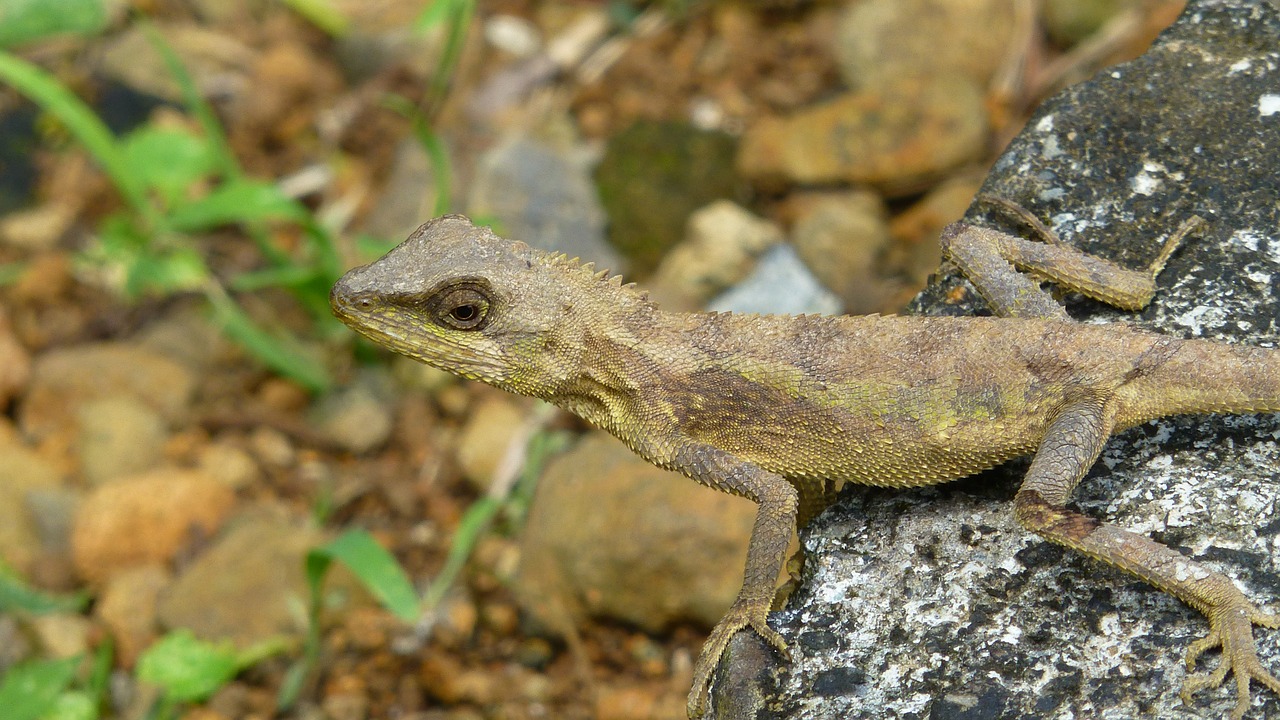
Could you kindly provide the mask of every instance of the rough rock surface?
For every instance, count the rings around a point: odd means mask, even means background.
[[[1200,614],[1134,578],[1043,542],[1016,526],[1009,507],[1025,464],[1017,464],[938,488],[895,491],[853,488],[803,535],[809,558],[806,576],[789,609],[770,618],[791,645],[792,663],[783,663],[751,633],[740,633],[720,670],[719,717],[888,718],[1181,718],[1226,716],[1236,701],[1234,684],[1199,693],[1190,709],[1179,701],[1185,647],[1208,630]],[[1070,243],[1135,267],[1150,261],[1162,239],[1193,212],[1211,223],[1204,237],[1189,240],[1164,271],[1154,304],[1130,316],[1074,297],[1068,300],[1072,315],[1093,322],[1125,320],[1171,334],[1273,346],[1280,340],[1280,188],[1275,150],[1280,141],[1280,9],[1275,2],[1192,0],[1181,18],[1144,57],[1066,91],[1044,105],[994,168],[983,189],[1028,207]],[[1235,579],[1250,598],[1273,611],[1280,602],[1280,515],[1277,511],[1280,415],[1169,419],[1140,426],[1113,439],[1076,494],[1077,507],[1092,515],[1153,536]],[[984,306],[962,280],[946,276],[917,300],[917,312],[980,313]],[[1280,671],[1280,632],[1257,629],[1260,658],[1272,671]],[[1249,718],[1280,716],[1280,698],[1255,684]],[[975,205],[967,219],[1019,230],[997,214]],[[1200,670],[1216,667],[1214,652],[1201,660]]]

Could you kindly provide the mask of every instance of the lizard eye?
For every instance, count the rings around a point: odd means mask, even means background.
[[[442,326],[460,330],[478,330],[484,325],[489,313],[490,305],[489,298],[477,288],[469,286],[462,286],[446,290],[437,296],[435,319]]]

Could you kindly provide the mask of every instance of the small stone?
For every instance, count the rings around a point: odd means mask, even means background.
[[[103,583],[116,572],[133,566],[170,561],[194,540],[211,537],[224,521],[234,502],[233,492],[223,484],[197,471],[178,469],[161,469],[118,480],[98,488],[85,498],[76,514],[72,540],[73,559],[81,576],[93,583]]]
[[[308,551],[324,543],[327,536],[307,523],[269,509],[252,508],[228,523],[229,529],[184,569],[160,598],[158,613],[163,628],[188,628],[198,637],[209,640],[230,639],[241,649],[275,636],[302,638],[308,621],[303,610],[307,605],[309,592],[304,573],[304,559]],[[349,607],[355,598],[366,599],[349,574],[339,566],[333,566],[326,581],[327,608]]]
[[[466,703],[481,706],[491,703],[501,692],[499,684],[505,684],[505,680],[498,675],[488,671],[465,668],[455,659],[439,654],[433,654],[426,657],[420,665],[419,677],[423,688],[444,705],[456,705]]]
[[[834,49],[844,81],[852,88],[883,87],[899,82],[904,78],[953,74],[962,75],[978,87],[985,87],[1009,55],[1015,29],[1015,0],[864,0],[848,4],[837,24]]]
[[[118,664],[125,668],[132,668],[139,656],[156,639],[158,595],[172,582],[172,575],[165,569],[157,565],[145,565],[121,571],[109,579],[94,604],[93,613],[110,631],[114,637]]]
[[[517,608],[509,603],[497,601],[485,603],[482,607],[482,617],[484,624],[488,629],[501,636],[510,636],[516,633],[519,623],[519,614]]]
[[[539,30],[532,22],[516,15],[500,14],[489,17],[484,24],[484,37],[491,46],[517,58],[527,57],[538,51],[542,42]]]
[[[287,436],[277,430],[263,426],[254,430],[250,436],[250,446],[254,455],[258,461],[269,467],[284,468],[295,465],[297,452]]]
[[[0,219],[0,243],[31,252],[36,252],[52,250],[74,222],[78,208],[72,203],[55,200],[34,207],[13,212]]]
[[[589,173],[585,148],[520,137],[515,137],[491,149],[480,158],[467,205],[470,215],[496,219],[507,236],[549,251],[562,252],[583,262],[593,261],[601,268],[619,268],[620,258],[605,238],[606,215]]]
[[[673,708],[671,699],[665,697],[652,686],[644,685],[601,685],[597,691],[594,717],[598,720],[641,720],[646,718],[667,717],[679,717],[684,711],[683,702]]]
[[[248,72],[256,56],[252,49],[231,33],[201,27],[195,24],[157,23],[155,28],[190,74],[202,95],[227,96],[228,90],[245,88]],[[151,43],[142,28],[134,26],[110,38],[102,49],[100,68],[106,76],[119,81],[136,91],[178,103],[182,102],[182,92],[159,52]]]
[[[37,615],[31,618],[29,622],[35,633],[37,642],[46,656],[59,659],[73,657],[86,654],[89,648],[89,635],[93,626],[87,617],[77,614],[59,612],[55,613]]]
[[[181,306],[149,324],[137,339],[140,345],[153,349],[179,362],[196,373],[206,373],[217,361],[232,359],[242,352],[209,320],[208,313],[195,306]]]
[[[322,704],[327,720],[365,720],[369,715],[370,700],[365,694],[349,693],[328,694],[323,698]]]
[[[922,287],[930,275],[936,271],[942,258],[938,238],[947,225],[960,219],[980,187],[983,178],[978,173],[967,173],[948,179],[932,189],[923,197],[892,219],[889,228],[894,241],[884,262],[888,268],[908,278],[914,287]]]
[[[190,370],[172,359],[149,348],[122,342],[106,342],[55,349],[36,358],[28,391],[19,409],[20,426],[28,437],[39,440],[53,433],[74,430],[79,408],[89,401],[114,395],[129,395],[138,399],[155,411],[170,425],[176,425],[185,415],[194,396],[196,377]]]
[[[729,200],[719,200],[690,215],[685,239],[667,253],[653,275],[645,284],[654,300],[667,310],[688,311],[699,309],[711,298],[745,278],[754,266],[760,255],[783,239],[782,230],[775,224],[757,216]]]
[[[300,411],[307,407],[310,401],[309,393],[296,383],[282,377],[270,377],[265,380],[258,389],[256,397],[264,406],[274,411],[287,414]]]
[[[198,469],[230,488],[237,490],[250,486],[261,477],[261,471],[252,456],[242,448],[229,442],[215,441],[202,447],[199,451],[197,462]]]
[[[138,473],[157,464],[162,456],[167,433],[165,422],[156,411],[139,399],[125,395],[90,400],[83,404],[78,410],[79,432],[76,447],[82,474],[91,485],[96,486],[120,477]]]
[[[0,408],[6,407],[12,398],[25,389],[31,374],[31,356],[14,334],[6,309],[0,306]]]
[[[71,488],[42,486],[29,489],[25,494],[24,501],[41,546],[47,550],[59,553],[69,552],[70,547],[70,538],[74,522],[75,513],[81,500],[81,494]]]
[[[486,491],[493,479],[494,472],[510,448],[513,439],[519,435],[528,414],[521,406],[503,396],[492,395],[486,397],[477,404],[464,425],[456,445],[457,460],[465,478],[480,492]]]
[[[9,433],[2,433],[0,437],[0,559],[22,576],[30,576],[41,546],[39,523],[31,516],[27,500],[32,493],[59,491],[63,484],[63,473],[35,452],[29,449]]]
[[[555,656],[554,648],[545,638],[537,637],[529,637],[521,640],[513,658],[523,666],[533,669],[543,669]]]
[[[699,129],[684,123],[640,121],[611,137],[595,173],[601,199],[608,216],[610,243],[626,255],[629,264],[628,271],[640,275],[651,272],[668,250],[683,237],[690,214],[716,200],[736,197],[741,182],[732,169],[737,141],[726,133]]]
[[[980,158],[985,150],[987,123],[981,95],[974,83],[961,76],[907,78],[888,86],[850,92],[785,118],[765,118],[748,129],[736,161],[743,175],[761,182],[781,180],[799,184],[847,182],[871,185],[890,196],[913,192],[960,166]]]
[[[341,620],[352,648],[368,651],[384,648],[388,645],[389,631],[398,622],[383,609],[371,607],[352,608]]]
[[[738,285],[710,301],[707,308],[711,311],[771,314],[836,314],[840,312],[840,300],[820,283],[799,258],[791,245],[784,244],[773,247],[762,256],[754,271]]]
[[[478,622],[479,613],[473,600],[467,595],[461,592],[455,592],[450,594],[437,610],[437,621],[432,627],[433,641],[443,648],[461,648],[470,642]]]
[[[850,193],[826,194],[797,200],[797,205],[802,208],[793,230],[793,244],[797,254],[816,277],[842,300],[845,312],[852,314],[863,314],[893,311],[890,299],[896,286],[885,279],[878,264],[890,240],[887,209],[878,194],[868,191],[855,191]]]
[[[645,462],[611,437],[601,432],[588,434],[574,449],[552,460],[544,473],[521,539],[521,564],[514,584],[518,599],[535,620],[554,633],[575,617],[596,616],[621,620],[653,632],[659,632],[673,623],[692,619],[710,626],[718,620],[736,596],[742,581],[741,558],[756,515],[754,503],[710,490]]]
[[[0,673],[7,671],[11,666],[27,658],[32,652],[29,635],[23,631],[15,617],[10,614],[0,614]]]
[[[378,382],[366,377],[322,398],[311,413],[312,424],[327,440],[350,452],[358,454],[368,452],[386,443],[394,426],[389,396],[390,391],[379,392],[375,385],[386,385],[386,381]]]
[[[15,302],[42,303],[53,303],[62,298],[74,282],[70,259],[66,253],[56,251],[41,254],[31,260],[12,288],[12,297]]]

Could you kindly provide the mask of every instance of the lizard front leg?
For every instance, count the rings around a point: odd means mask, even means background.
[[[1209,635],[1191,645],[1185,657],[1189,673],[1204,650],[1222,647],[1222,662],[1213,673],[1189,675],[1180,693],[1186,703],[1194,692],[1220,685],[1230,671],[1235,675],[1238,701],[1230,717],[1242,719],[1250,704],[1250,681],[1255,680],[1280,694],[1280,681],[1258,662],[1251,626],[1280,627],[1280,617],[1264,613],[1254,606],[1228,578],[1147,537],[1096,520],[1065,508],[1069,495],[1097,457],[1115,422],[1102,399],[1085,398],[1068,405],[1050,425],[1015,500],[1015,513],[1020,524],[1044,538],[1086,554],[1132,574],[1188,603],[1206,615],[1210,625]]]
[[[687,704],[689,718],[701,717],[706,708],[710,679],[731,638],[740,630],[750,627],[788,658],[788,652],[781,636],[767,625],[767,615],[773,600],[776,581],[786,557],[786,551],[796,524],[800,500],[798,490],[786,479],[709,445],[690,444],[676,452],[671,467],[708,486],[750,499],[759,505],[749,544],[742,588],[731,608],[715,626],[704,644],[694,668],[694,677]]]

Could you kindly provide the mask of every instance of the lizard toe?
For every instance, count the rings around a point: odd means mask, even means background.
[[[1255,681],[1280,694],[1280,680],[1263,666],[1257,656],[1252,630],[1254,623],[1272,628],[1277,616],[1261,612],[1249,605],[1217,609],[1208,613],[1211,628],[1208,635],[1192,643],[1187,652],[1187,661],[1189,670],[1205,650],[1221,646],[1222,660],[1214,672],[1189,675],[1184,682],[1180,695],[1185,703],[1190,703],[1193,693],[1220,686],[1229,673],[1233,674],[1237,691],[1237,702],[1229,716],[1235,720],[1243,718],[1251,704],[1250,684]]]

